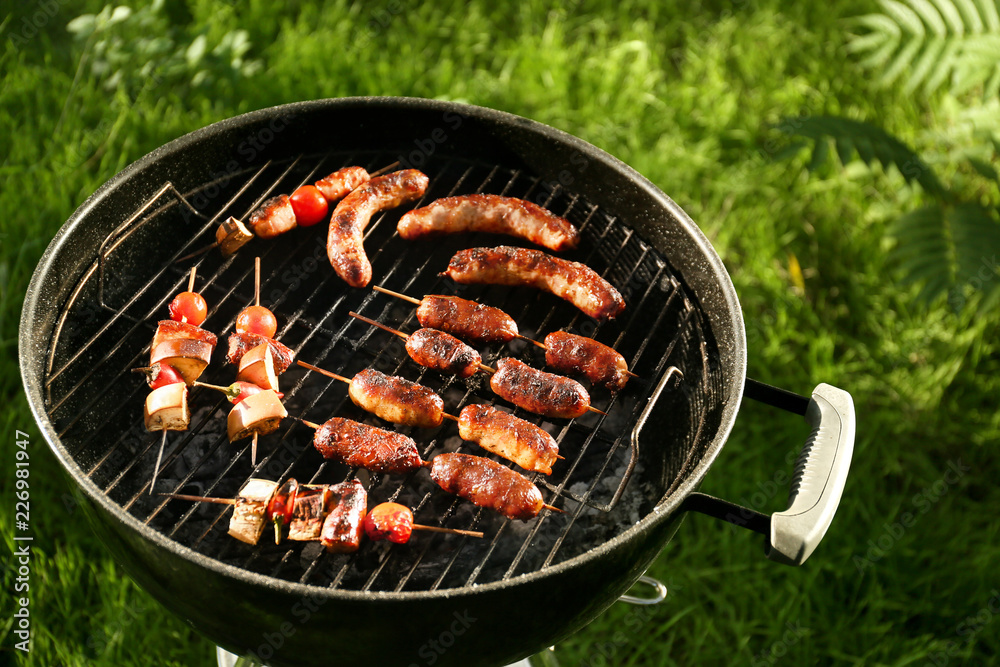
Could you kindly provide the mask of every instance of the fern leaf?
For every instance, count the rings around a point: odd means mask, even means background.
[[[916,12],[897,0],[881,0],[880,4],[885,12],[903,28],[907,32],[918,37],[923,37],[925,34],[924,26]]]
[[[904,89],[907,93],[911,93],[915,90],[920,87],[921,82],[927,79],[933,67],[941,64],[941,54],[946,46],[946,40],[941,38],[936,38],[929,41],[921,56],[912,67],[910,76],[905,84]],[[943,75],[947,77],[947,69]]]
[[[929,0],[908,0],[913,9],[936,36],[941,37],[947,34],[948,30],[944,20],[938,10]]]
[[[975,7],[970,0],[954,0],[954,4],[948,0],[934,0],[936,8],[947,25],[950,32],[960,35],[964,34],[966,30],[974,34],[982,32],[982,24]]]
[[[968,156],[967,160],[976,172],[988,179],[1000,183],[1000,176],[995,168],[990,163],[972,156]]]
[[[938,65],[924,85],[924,90],[926,95],[930,95],[946,82],[951,71],[956,55],[959,51],[961,45],[956,41],[952,40],[947,42],[940,57]]]
[[[896,55],[891,65],[887,67],[879,78],[880,84],[887,86],[897,79],[901,75],[904,70],[911,67],[915,58],[923,45],[922,41],[914,40],[905,45]]]
[[[994,0],[979,0],[979,9],[982,16],[988,32],[1000,32],[1000,14],[998,14],[998,9]]]
[[[874,33],[879,33],[899,39],[902,34],[899,26],[890,17],[880,14],[869,14],[853,18],[853,22],[867,28]]]

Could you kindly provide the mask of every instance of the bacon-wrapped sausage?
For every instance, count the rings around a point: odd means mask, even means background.
[[[314,446],[325,458],[332,459],[350,466],[362,467],[374,472],[382,472],[392,474],[403,474],[417,469],[423,465],[415,442],[410,438],[398,433],[381,429],[344,418],[332,418],[320,426],[316,431],[314,437]]]
[[[543,499],[538,488],[522,475],[490,459],[459,453],[445,453],[433,458],[430,473],[431,477],[443,490],[461,497],[479,506],[494,510],[509,518],[526,521],[536,516],[544,506]]]
[[[494,284],[516,286],[528,286],[547,291],[570,302],[588,316],[601,320],[612,320],[624,310],[625,301],[617,290],[586,265],[557,258],[537,250],[506,246],[500,246],[493,248],[474,248],[460,251],[453,256],[444,274],[456,282],[466,284]]]
[[[405,214],[398,223],[397,230],[401,237],[408,240],[426,239],[449,233],[466,232],[483,232],[509,235],[521,238],[554,251],[560,251],[575,248],[579,242],[579,235],[575,227],[568,221],[529,201],[491,194],[471,194],[438,199],[427,206],[416,209]]]
[[[547,335],[544,341],[546,349],[545,358],[548,366],[563,374],[582,374],[594,385],[605,387],[611,391],[620,391],[628,381],[628,368],[624,358],[617,351],[593,339],[557,330]]]
[[[327,516],[323,524],[320,542],[330,553],[353,553],[359,549],[364,530],[364,521],[367,510],[367,493],[360,481],[355,479],[332,486],[330,490],[338,500],[336,505]]]
[[[363,232],[374,213],[415,200],[422,196],[429,182],[428,176],[417,170],[409,169],[391,173],[372,179],[349,194],[339,202],[331,217],[327,245],[328,257],[337,274],[352,287],[364,287],[371,280],[372,268],[363,248]]]
[[[590,397],[585,388],[577,382],[569,378],[537,370],[516,359],[506,358],[497,361],[497,372],[491,377],[490,384],[492,390],[500,397],[526,410],[542,416],[572,419],[582,415],[589,409]]]
[[[421,300],[416,312],[418,320],[423,327],[441,330],[470,341],[487,343],[498,342],[506,343],[519,335],[518,327],[514,320],[502,310],[457,297],[441,295],[427,295]]]
[[[463,408],[459,416],[459,434],[462,439],[476,443],[484,449],[513,462],[526,470],[551,474],[551,467],[557,459],[558,445],[551,435],[534,424],[491,406],[482,404],[471,404]]]
[[[366,369],[356,374],[349,383],[349,396],[357,406],[381,418],[394,423],[429,428],[440,426],[443,420],[444,405],[442,398],[431,389],[397,376],[389,376],[372,369]]]
[[[410,357],[419,365],[450,375],[466,378],[471,376],[478,371],[482,361],[480,353],[448,333],[428,328],[423,328],[410,335],[406,340],[405,347]]]

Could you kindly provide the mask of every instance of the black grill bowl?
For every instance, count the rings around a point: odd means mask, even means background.
[[[29,403],[44,435],[64,467],[97,534],[130,575],[156,598],[212,641],[238,654],[252,653],[272,665],[307,665],[334,655],[338,663],[382,664],[503,665],[531,654],[574,633],[612,604],[649,566],[678,527],[681,503],[697,488],[728,436],[741,400],[745,379],[745,337],[739,304],[720,259],[688,216],[655,186],[615,158],[568,134],[506,113],[458,104],[403,98],[351,98],[300,103],[258,111],[212,125],[163,146],[117,174],[78,209],[49,246],[31,281],[21,319],[19,359]],[[669,346],[663,357],[686,374],[679,388],[662,363],[635,369],[642,377],[617,400],[628,421],[601,427],[619,433],[625,444],[617,456],[628,458],[630,437],[635,438],[638,458],[622,502],[605,515],[617,526],[604,533],[591,530],[597,510],[578,512],[566,489],[547,488],[545,498],[571,512],[562,519],[566,544],[548,560],[531,556],[544,532],[528,539],[522,564],[508,572],[423,587],[418,576],[396,584],[299,570],[288,556],[272,568],[273,545],[261,559],[225,542],[225,519],[221,513],[199,533],[184,506],[167,514],[161,501],[145,494],[158,436],[113,437],[134,428],[142,394],[123,380],[119,367],[140,351],[155,322],[128,315],[171,293],[189,264],[173,264],[181,247],[209,239],[215,222],[189,214],[171,192],[155,198],[167,182],[209,217],[221,211],[224,203],[262,195],[253,175],[272,169],[295,175],[299,158],[325,155],[378,167],[397,159],[434,176],[458,164],[530,183],[530,196],[541,202],[587,202],[573,213],[600,211],[603,227],[590,233],[592,264],[610,269],[609,278],[634,302],[668,278],[688,313],[676,342],[642,339],[674,305],[657,302],[622,317],[618,339],[634,350]],[[299,237],[245,250],[227,263],[215,254],[201,256],[198,275],[230,276],[212,283],[212,298],[229,303],[230,313],[210,316],[219,322],[236,312],[253,252],[266,253],[264,266],[275,266],[315,250]],[[371,290],[352,290],[335,280],[325,282],[323,307],[280,296],[288,311],[307,310],[282,336],[304,336],[302,358],[323,352],[302,331],[345,326],[341,312],[372,304]],[[232,494],[253,471],[246,450],[208,449],[198,454],[233,472],[207,489],[214,495]],[[666,274],[617,274],[613,265],[624,244],[605,248],[607,237],[623,238],[651,251]],[[526,301],[528,322],[554,331],[572,311],[542,297],[514,290],[506,303],[509,311]],[[293,463],[275,469],[301,478],[322,462],[301,447],[303,426],[292,426],[272,454],[292,453]],[[381,243],[383,260],[402,253],[387,221],[365,244]],[[184,484],[181,457],[167,459],[163,475]],[[491,516],[475,519],[490,539],[506,523]],[[139,209],[160,219],[143,227],[130,220]],[[452,248],[488,244],[463,240],[440,244],[445,259]],[[397,278],[420,295],[437,284],[407,283],[396,268]],[[473,187],[460,177],[451,184],[462,194]],[[331,271],[323,263],[311,278],[320,281]],[[546,315],[534,318],[532,303],[544,303]],[[361,343],[385,347],[370,332]],[[329,481],[343,470],[322,468]],[[355,573],[375,557],[348,567]],[[318,559],[324,572],[336,563]],[[426,473],[412,483],[427,486]],[[445,449],[444,437],[430,448]]]

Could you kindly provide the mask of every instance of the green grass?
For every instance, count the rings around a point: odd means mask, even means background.
[[[735,12],[725,3],[579,1],[554,10],[539,2],[505,3],[364,4],[189,1],[170,11],[179,44],[204,25],[211,44],[230,30],[245,29],[267,76],[217,76],[206,86],[187,85],[184,72],[156,82],[138,72],[142,62],[126,62],[119,85],[108,91],[80,62],[83,46],[70,41],[65,25],[100,2],[29,2],[5,18],[0,29],[0,340],[1,442],[0,529],[5,549],[12,549],[14,429],[30,433],[34,556],[31,581],[32,665],[210,665],[211,647],[182,621],[167,614],[113,563],[65,494],[66,484],[36,429],[21,390],[14,352],[22,298],[35,263],[58,228],[86,197],[121,168],[171,138],[241,112],[302,99],[373,94],[404,95],[460,100],[522,114],[577,135],[630,163],[681,204],[709,236],[732,274],[748,323],[750,376],[803,393],[826,381],[852,392],[858,411],[858,442],[842,506],[822,546],[804,567],[793,570],[764,560],[760,538],[699,516],[689,517],[650,572],[671,587],[667,602],[645,611],[619,604],[556,650],[565,665],[808,664],[923,665],[948,653],[947,664],[993,664],[1000,649],[1000,615],[982,612],[1000,583],[1000,521],[994,450],[1000,432],[997,318],[961,319],[942,307],[920,308],[885,260],[884,232],[890,219],[920,199],[897,176],[852,169],[806,175],[804,159],[773,162],[768,124],[799,114],[837,114],[876,122],[908,141],[918,142],[931,124],[946,122],[936,105],[881,87],[843,52],[846,28],[840,19],[874,10],[875,3],[737,3]],[[703,491],[746,503],[788,466],[784,460],[806,438],[803,422],[765,407],[747,404]],[[5,568],[0,663],[12,656],[9,614],[15,574]],[[18,40],[28,20],[50,5],[56,10],[34,37]],[[951,461],[972,468],[953,484],[943,482]],[[783,509],[784,488],[757,506],[763,512]],[[877,561],[862,561],[879,538],[890,547]],[[909,513],[914,518],[902,532],[893,526]],[[803,282],[798,286],[792,260],[801,267]]]

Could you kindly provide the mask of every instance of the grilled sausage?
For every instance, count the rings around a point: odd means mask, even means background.
[[[441,330],[464,339],[483,343],[508,342],[519,335],[518,327],[514,320],[502,310],[457,297],[440,295],[427,295],[421,301],[416,313],[418,320],[423,327]]]
[[[357,406],[385,420],[399,424],[429,428],[440,426],[443,420],[444,405],[442,398],[431,389],[397,376],[389,376],[371,368],[355,374],[349,385],[349,396]]]
[[[330,203],[338,201],[357,188],[370,180],[370,176],[364,168],[356,166],[341,168],[313,184]]]
[[[372,179],[349,194],[339,202],[331,217],[327,243],[328,257],[337,274],[352,287],[364,287],[371,280],[372,268],[363,248],[363,232],[374,213],[415,200],[422,196],[429,182],[428,176],[417,170],[409,169],[394,172]]]
[[[579,235],[575,227],[568,221],[531,202],[515,198],[489,194],[472,194],[439,199],[426,206],[408,212],[399,221],[397,231],[402,238],[409,240],[427,239],[449,233],[464,232],[482,232],[502,234],[518,237],[554,251],[568,250],[578,246]]]
[[[258,334],[247,332],[241,333],[237,332],[229,335],[229,347],[226,360],[235,365],[239,366],[244,354],[263,343],[267,343],[273,358],[273,365],[275,374],[280,375],[290,366],[294,359],[294,352],[286,346],[275,340]]]
[[[585,388],[577,382],[569,378],[537,370],[518,360],[509,358],[497,361],[497,371],[490,379],[491,389],[500,397],[526,410],[542,416],[572,419],[583,415],[589,407],[590,397]]]
[[[484,449],[513,462],[526,470],[551,474],[551,467],[557,459],[558,445],[551,435],[534,424],[491,406],[480,404],[471,404],[463,408],[459,416],[459,434],[462,439],[476,443]]]
[[[284,195],[279,195],[263,202],[250,216],[248,224],[252,232],[257,236],[263,239],[270,239],[291,230],[297,226],[296,217],[288,196]]]
[[[564,332],[558,331],[547,335],[544,341],[546,348],[545,358],[546,364],[561,373],[568,375],[578,373],[584,376],[594,385],[602,386],[611,391],[620,391],[628,381],[628,369],[624,358],[615,350],[590,338]]]
[[[408,337],[405,346],[409,355],[416,363],[448,375],[456,375],[463,379],[476,373],[482,361],[481,355],[473,348],[445,332],[424,327]]]
[[[329,487],[331,491],[338,500],[336,505],[327,516],[323,524],[320,541],[327,551],[333,553],[353,553],[359,549],[364,531],[364,519],[367,512],[367,493],[360,481],[355,479]]]
[[[540,251],[507,246],[499,246],[495,248],[474,248],[460,251],[453,256],[447,269],[444,273],[458,283],[469,284],[493,284],[517,286],[528,286],[547,291],[570,302],[587,315],[600,320],[611,320],[624,310],[625,304],[623,298],[616,289],[586,265],[557,258]]]
[[[403,474],[417,469],[423,465],[415,442],[410,438],[398,433],[378,428],[343,418],[331,418],[315,431],[314,446],[325,458],[332,459],[353,467],[362,467],[374,472],[382,472],[392,474]]]
[[[543,508],[543,500],[539,489],[522,475],[492,460],[476,456],[457,453],[447,453],[436,456],[432,461],[430,476],[443,490],[461,497],[479,506],[494,510],[509,518],[526,521],[536,516]]]

